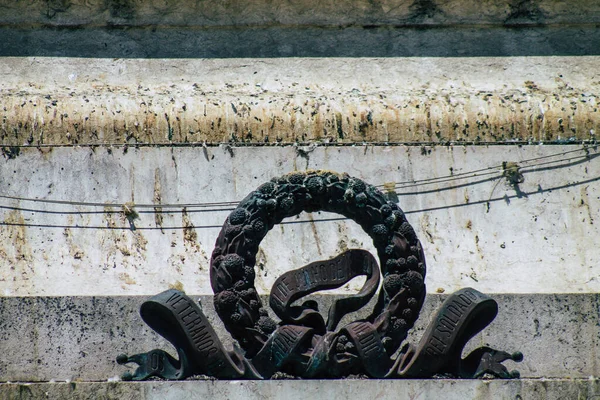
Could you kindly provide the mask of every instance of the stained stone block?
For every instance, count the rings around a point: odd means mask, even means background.
[[[82,297],[0,297],[0,368],[0,381],[26,381],[35,382],[55,380],[102,381],[119,376],[128,369],[117,364],[114,358],[120,353],[144,352],[154,348],[162,348],[175,354],[173,348],[145,325],[139,316],[138,309],[146,296]],[[518,364],[507,362],[508,369],[518,369],[523,378],[583,378],[600,375],[596,358],[600,333],[598,322],[599,298],[594,294],[545,294],[513,295],[491,295],[499,304],[499,314],[495,321],[468,344],[465,353],[483,344],[509,351],[523,351],[525,360]],[[433,311],[443,302],[445,295],[430,294],[427,298],[415,328],[407,340],[412,343],[417,342],[426,326]],[[232,343],[212,307],[212,296],[191,296],[201,300],[203,311],[227,347]],[[334,296],[314,296],[322,310],[326,310]],[[360,318],[360,314],[351,314],[352,319]],[[362,312],[369,313],[368,305]]]

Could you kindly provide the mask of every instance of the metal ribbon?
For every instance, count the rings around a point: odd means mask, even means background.
[[[472,378],[487,373],[503,378],[515,377],[515,373],[509,373],[501,362],[508,359],[520,362],[523,358],[521,353],[515,353],[511,354],[484,347],[476,349],[464,359],[461,358],[462,351],[469,340],[493,321],[498,311],[498,306],[495,300],[472,288],[464,288],[451,295],[443,304],[437,312],[424,334],[417,349],[410,347],[388,374],[388,377],[421,378],[443,373],[449,373],[464,378]]]
[[[344,360],[337,366],[332,353],[336,338],[344,336],[352,343],[365,373],[374,378],[425,378],[447,373],[463,378],[475,378],[487,373],[503,378],[518,377],[518,371],[509,372],[501,363],[506,360],[522,361],[522,353],[511,354],[486,347],[477,348],[462,360],[461,355],[465,344],[494,319],[498,311],[498,305],[494,300],[472,288],[465,288],[449,296],[437,312],[416,349],[409,344],[394,362],[387,354],[378,328],[384,319],[375,322],[359,321],[348,324],[337,333],[328,330],[330,326],[334,328],[344,314],[362,307],[373,295],[379,282],[379,270],[373,257],[364,250],[353,250],[331,260],[309,264],[305,267],[285,274],[277,280],[271,293],[271,306],[284,321],[269,338],[263,347],[251,360],[244,357],[241,350],[235,346],[232,352],[225,350],[213,329],[197,304],[182,292],[172,289],[156,295],[141,305],[140,314],[147,324],[174,345],[179,356],[178,360],[161,349],[131,356],[119,355],[116,360],[121,364],[133,362],[139,365],[134,373],[124,373],[123,380],[143,380],[153,376],[169,379],[184,379],[192,375],[202,374],[224,379],[263,379],[271,377],[275,372],[284,370],[297,375],[308,377],[326,375],[328,371],[345,371]],[[312,326],[290,325],[289,321],[314,323],[317,311],[306,306],[294,309],[290,304],[306,295],[317,291],[341,286],[352,278],[362,274],[367,275],[367,281],[359,293],[352,298],[339,300],[330,308],[327,332],[320,336]],[[397,295],[401,297],[406,294],[402,292]]]
[[[183,293],[174,289],[170,289],[155,296],[143,303],[140,309],[140,314],[145,323],[175,346],[180,360],[175,359],[162,350],[153,350],[149,352],[128,357],[123,354],[116,359],[121,364],[132,362],[139,364],[138,368],[132,376],[122,376],[127,380],[142,380],[152,376],[161,377],[167,379],[183,379],[194,374],[203,374],[225,379],[254,378],[262,377],[243,356],[240,350],[236,348],[230,352],[226,351],[209,322],[196,303]]]
[[[260,374],[268,378],[276,372],[281,370],[284,365],[292,359],[300,361],[301,355],[310,344],[313,337],[313,329],[305,327],[290,325],[285,325],[280,327],[275,331],[256,356],[252,358],[252,363],[260,369]],[[304,364],[299,361],[298,365]]]
[[[368,375],[375,378],[383,378],[387,373],[392,363],[385,351],[380,335],[375,326],[368,322],[354,322],[344,327],[341,332],[346,334],[355,346],[359,357]]]
[[[367,251],[353,248],[330,260],[313,262],[301,268],[284,273],[275,281],[270,294],[270,306],[278,317],[285,323],[295,324],[313,327],[318,334],[323,334],[327,331],[333,331],[344,315],[359,309],[368,303],[375,293],[379,285],[380,277],[380,272],[376,259]],[[356,295],[334,301],[329,310],[327,323],[325,324],[322,317],[316,309],[307,304],[300,306],[290,306],[293,302],[316,291],[339,288],[352,279],[361,275],[366,275],[367,279],[364,285]]]

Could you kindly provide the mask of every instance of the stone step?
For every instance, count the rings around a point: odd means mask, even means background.
[[[252,400],[291,400],[324,399],[332,400],[361,399],[395,400],[400,399],[426,400],[433,399],[462,400],[470,399],[477,400],[535,400],[596,399],[600,394],[600,380],[591,379],[528,379],[506,380],[451,380],[447,379],[425,380],[303,380],[257,381],[158,381],[137,383],[129,382],[80,382],[58,383],[0,383],[0,398],[7,400],[51,399],[72,400],[95,399],[178,400],[212,399],[217,400],[239,399]]]
[[[83,297],[3,297],[0,301],[0,381],[46,382],[51,381],[104,381],[117,378],[128,369],[116,363],[114,358],[121,353],[133,354],[161,347],[172,352],[172,347],[145,325],[138,314],[139,306],[147,297],[141,296]],[[600,331],[598,311],[600,306],[600,294],[494,294],[493,298],[499,303],[499,315],[491,325],[471,340],[466,350],[485,345],[510,352],[521,351],[525,355],[522,363],[505,362],[509,370],[517,369],[523,378],[583,378],[600,375],[598,360]],[[410,343],[417,343],[434,310],[439,307],[446,295],[429,294],[416,327],[409,338]],[[204,311],[227,347],[232,343],[212,308],[212,296],[191,296],[201,302]],[[324,311],[335,297],[330,294],[314,297],[321,305],[320,309]],[[358,318],[361,314],[347,316],[340,326]],[[362,313],[368,313],[368,306]]]

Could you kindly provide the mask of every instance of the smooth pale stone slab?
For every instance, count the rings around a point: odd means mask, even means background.
[[[422,242],[427,262],[427,291],[450,293],[468,285],[487,293],[600,293],[599,265],[600,199],[596,190],[600,176],[599,149],[577,145],[512,145],[506,146],[357,146],[216,147],[71,148],[21,149],[17,156],[0,158],[0,269],[0,294],[7,296],[73,296],[150,295],[174,286],[195,294],[212,294],[209,279],[209,259],[222,224],[238,202],[264,182],[295,170],[318,169],[346,172],[386,191],[396,185],[397,201]],[[350,248],[361,248],[376,254],[371,238],[353,221],[331,213],[303,213],[274,227],[260,244],[256,265],[258,294],[267,294],[279,275],[314,261],[329,259]],[[504,176],[504,162],[520,165],[524,181],[515,187]],[[121,204],[131,202],[139,216],[130,225]],[[360,280],[355,280],[337,293],[360,289]],[[50,204],[43,200],[72,201],[76,204]],[[1,197],[7,195],[34,199],[30,201]]]

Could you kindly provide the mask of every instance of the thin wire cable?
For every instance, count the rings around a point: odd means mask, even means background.
[[[182,226],[155,226],[139,227],[132,224],[128,226],[116,226],[104,225],[100,226],[80,225],[66,225],[38,224],[14,222],[0,222],[0,226],[4,225],[9,226],[23,226],[35,228],[59,228],[82,229],[130,230],[172,230],[187,229],[192,227],[195,229],[218,229],[223,227],[220,225],[204,225]],[[523,194],[516,193],[511,195],[505,195],[487,199],[481,199],[476,201],[409,210],[404,210],[404,214],[413,214],[443,210],[453,208],[485,204],[498,201],[506,201],[507,199],[520,198]],[[576,183],[568,183],[561,185],[533,191],[524,195],[533,195],[543,193],[548,193],[557,190],[566,188],[600,181],[600,176],[596,176]],[[332,218],[326,218],[304,219],[288,221],[283,221],[280,223],[284,225],[291,224],[300,224],[349,220],[349,218],[343,217],[336,217]]]
[[[404,185],[398,184],[393,188],[396,190],[414,187],[419,187],[427,185],[456,181],[459,180],[479,177],[491,175],[496,175],[501,178],[503,172],[493,171],[489,172],[472,174],[467,177],[457,179],[449,177],[446,179],[442,179],[434,181],[422,182],[411,184],[406,184]]]
[[[168,209],[221,207],[229,207],[237,205],[240,201],[209,202],[205,203],[183,203],[171,204],[167,203],[147,204],[140,204],[128,202],[122,203],[94,202],[71,201],[67,200],[39,199],[5,195],[0,195],[0,198],[22,201],[52,204],[92,207],[119,208],[132,206],[138,208]],[[499,174],[498,177],[502,177],[504,165],[499,165],[482,168],[465,172],[438,177],[407,181],[395,182],[391,182],[386,184],[374,185],[378,188],[386,188],[393,183],[395,190],[432,184],[449,182],[495,174]],[[519,161],[519,162],[521,169],[544,165],[576,159],[582,157],[575,157],[531,165],[524,167],[520,164],[525,164],[537,161],[566,155],[578,152],[589,152],[589,147],[585,146],[581,148]]]
[[[77,224],[73,225],[38,224],[25,222],[18,222],[2,221],[0,226],[23,226],[37,228],[62,228],[124,230],[175,230],[191,228],[200,229],[221,228],[221,225],[204,225],[182,226],[164,226],[160,225],[152,226],[137,226],[130,221],[129,226],[122,226],[98,225],[94,226]],[[506,201],[506,199],[517,198],[523,196],[523,193],[515,193],[517,194],[500,196],[495,198],[483,199],[469,202],[439,206],[410,210],[404,210],[404,214],[411,214],[427,212],[459,207],[473,206],[477,204],[487,204],[497,201]],[[570,183],[527,193],[524,195],[530,195],[542,193],[588,183],[597,182],[600,180],[600,176],[596,176],[576,183]],[[314,222],[324,222],[349,220],[345,217],[330,218],[301,219],[290,221],[284,221],[280,224],[302,224]],[[538,165],[553,163],[557,161],[539,163]],[[421,193],[416,192],[410,194],[417,195]],[[572,157],[569,159],[576,159],[580,157]],[[560,161],[567,161],[567,158]],[[0,207],[3,208],[11,208],[9,207]],[[217,211],[225,211],[223,210],[214,210]]]
[[[447,175],[439,177],[416,180],[397,182],[389,182],[394,183],[394,187],[397,188],[403,185],[411,185],[425,183],[441,181],[457,179],[464,179],[463,176],[467,175],[476,174],[482,172],[499,169],[503,170],[503,165],[499,163],[499,165],[487,167],[475,170],[454,174]],[[523,164],[539,160],[561,156],[576,152],[589,151],[589,147],[582,147],[582,148],[549,155],[537,157],[519,161],[520,164]],[[390,184],[385,184],[375,185],[375,187],[382,188],[388,187],[386,186]]]
[[[124,203],[87,202],[62,200],[42,199],[38,199],[4,195],[0,195],[0,198],[22,201],[36,202],[41,203],[82,206],[97,207],[119,208],[130,205],[132,204],[128,202]],[[192,203],[164,204],[160,203],[152,204],[141,204],[133,203],[133,206],[137,208],[183,208],[206,207],[225,207],[238,204],[238,201],[230,201],[228,202],[198,203]]]
[[[447,141],[411,142],[401,141],[397,142],[391,141],[365,142],[324,142],[320,143],[308,142],[282,142],[208,142],[204,141],[188,142],[163,142],[141,143],[108,142],[65,144],[49,144],[43,143],[21,144],[5,144],[1,147],[22,149],[33,148],[72,148],[76,147],[83,148],[153,148],[157,147],[182,148],[195,148],[202,147],[215,148],[227,146],[236,147],[280,147],[293,146],[304,147],[316,145],[319,147],[365,147],[369,146],[376,147],[401,146],[413,147],[432,146],[487,146],[544,145],[549,146],[572,145],[587,145],[594,146],[598,144],[595,139],[581,139],[572,141],[563,141],[559,140],[551,141],[512,140],[498,141]]]
[[[526,166],[520,166],[521,171],[524,172],[531,171],[538,167],[539,167],[552,164],[568,162],[569,161],[580,159],[583,157],[579,156],[576,156],[578,157],[573,157],[565,158],[558,160],[547,161],[542,163],[537,163],[532,165]]]
[[[442,177],[437,180],[433,178],[425,182],[421,181],[417,182],[419,183],[402,185],[398,182],[393,189],[398,190],[414,187],[420,187],[425,185],[436,184],[455,181],[459,179],[451,179],[454,177],[452,175],[448,175],[446,180]],[[534,168],[558,163],[562,163],[574,160],[581,159],[581,156],[575,156],[577,157],[562,158],[558,160],[553,160],[526,166],[519,165],[520,172],[526,172],[534,170]],[[493,171],[481,173],[475,173],[466,177],[461,179],[473,178],[491,175],[497,175],[498,179],[504,176],[504,170],[501,171]],[[547,156],[542,158],[548,158]],[[500,168],[504,168],[501,165]]]
[[[223,225],[199,225],[177,226],[137,226],[133,224],[119,226],[107,225],[81,225],[77,224],[71,225],[45,224],[39,224],[23,222],[0,222],[0,226],[10,226],[25,227],[40,228],[83,229],[122,230],[130,230],[134,231],[138,230],[142,231],[155,230],[180,230],[192,228],[195,229],[219,229],[223,228]],[[304,220],[283,221],[278,225],[290,225],[310,223],[332,222],[350,220],[346,217],[333,217],[329,218],[320,218]]]

